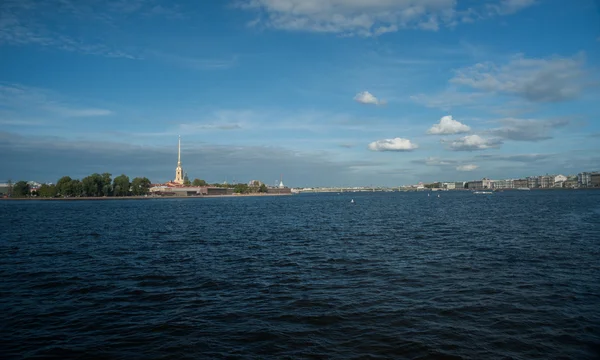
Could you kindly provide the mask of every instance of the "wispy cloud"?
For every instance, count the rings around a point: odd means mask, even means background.
[[[505,155],[493,154],[495,155],[487,154],[482,154],[475,157],[476,159],[492,161],[520,162],[521,163],[532,163],[547,160],[552,158],[556,156],[556,154],[513,154]]]
[[[459,171],[467,172],[472,171],[478,168],[480,166],[473,164],[463,164],[465,165],[460,165],[456,167],[456,170]]]
[[[47,118],[49,113],[56,117],[65,118],[92,117],[113,115],[112,110],[74,104],[72,99],[68,99],[61,95],[49,90],[31,87],[15,84],[0,84],[0,107],[4,108],[4,116],[12,117],[14,119],[32,117],[42,117]],[[25,118],[24,122],[29,121]]]
[[[484,138],[478,135],[474,134],[472,135],[468,135],[458,139],[448,141],[442,140],[442,143],[448,143],[448,149],[454,151],[471,151],[491,149],[495,148],[499,148],[502,143],[501,139],[496,139]]]
[[[240,0],[236,2],[238,8],[251,11],[258,15],[252,22],[255,27],[258,23],[270,28],[294,31],[305,31],[331,33],[344,35],[377,36],[407,28],[412,28],[435,31],[444,26],[454,26],[462,19],[469,17],[471,21],[488,17],[513,13],[533,4],[531,0],[529,4],[524,0],[504,0],[490,4],[495,6],[482,6],[465,10],[458,10],[455,1],[447,0],[422,0],[418,2],[406,1],[373,0],[365,1],[327,0],[316,1],[296,0]]]
[[[122,25],[131,21],[131,17],[136,16],[142,17],[159,16],[169,19],[180,19],[184,13],[176,5],[160,4],[150,0],[116,0],[105,2],[66,0],[35,1],[31,0],[5,0],[0,3],[0,44],[21,45],[34,45],[83,54],[117,58],[140,59],[139,51],[133,51],[129,46],[109,45],[109,41],[103,41],[101,36],[85,36],[89,27],[95,27],[99,33],[106,32],[117,33]]]
[[[208,58],[185,56],[174,54],[155,51],[149,51],[146,56],[150,58],[155,58],[161,61],[180,67],[187,68],[193,70],[221,70],[228,69],[237,65],[238,57],[236,56],[229,58],[220,59],[216,58]]]
[[[498,120],[498,122],[503,125],[498,128],[488,131],[494,136],[509,140],[520,141],[538,141],[550,139],[552,138],[551,132],[555,129],[569,125],[570,121],[566,119],[552,120],[524,119],[509,118]]]
[[[449,81],[456,85],[460,85],[485,92],[513,95],[519,96],[533,102],[558,102],[571,100],[577,98],[586,86],[585,54],[581,53],[571,57],[555,57],[537,59],[527,58],[522,54],[517,54],[506,64],[500,66],[491,62],[481,63],[457,70],[455,76]]]
[[[432,108],[439,108],[446,111],[459,107],[476,104],[485,95],[481,93],[469,92],[461,92],[454,89],[448,89],[432,95],[420,94],[410,96],[410,98],[413,102]]]

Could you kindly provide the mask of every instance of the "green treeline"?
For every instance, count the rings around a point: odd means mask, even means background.
[[[95,173],[80,180],[65,176],[61,177],[55,185],[42,184],[36,191],[31,192],[31,196],[36,196],[49,198],[56,197],[97,197],[120,196],[136,196],[148,194],[151,183],[149,179],[145,177],[137,177],[130,181],[129,177],[123,174],[111,179],[112,174],[106,173],[101,174]],[[18,181],[12,188],[12,197],[26,197],[30,195],[30,188],[26,181]]]

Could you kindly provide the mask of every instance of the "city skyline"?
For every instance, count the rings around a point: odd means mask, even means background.
[[[240,0],[206,4],[184,1],[171,2],[154,0],[94,2],[84,5],[73,0],[40,2],[7,0],[0,5],[0,48],[4,56],[0,58],[0,181],[25,179],[51,183],[65,174],[79,179],[97,171],[147,177],[156,183],[173,180],[177,138],[180,134],[182,166],[190,179],[199,178],[211,182],[259,179],[269,184],[283,173],[286,186],[368,185],[394,186],[421,182],[519,178],[547,173],[568,175],[598,170],[600,162],[600,123],[596,121],[600,55],[600,10],[592,0],[568,4],[554,0],[422,1],[417,6],[407,1],[358,1]]]

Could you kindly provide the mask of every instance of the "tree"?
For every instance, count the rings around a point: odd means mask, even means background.
[[[265,184],[261,184],[258,191],[260,193],[267,193],[268,191],[268,189],[266,185]]]
[[[199,179],[197,178],[193,180],[192,185],[195,186],[206,186],[208,185],[206,181],[201,179]]]
[[[188,186],[192,184],[191,183],[188,177],[187,173],[185,173],[184,178],[184,185]]]
[[[113,192],[115,196],[128,196],[131,183],[130,185],[129,177],[123,174],[114,179],[113,182]]]
[[[77,179],[73,179],[68,185],[69,195],[75,197],[80,197],[84,195],[83,185],[81,181]]]
[[[71,183],[72,179],[68,176],[64,176],[57,181],[56,185],[57,193],[61,196],[66,197],[64,196],[69,196],[69,184]]]
[[[108,196],[112,193],[111,180],[111,176],[113,176],[109,173],[103,173],[102,176],[102,196]]]
[[[56,195],[57,190],[55,185],[42,184],[40,188],[38,189],[38,193],[40,197],[55,197]]]
[[[26,197],[29,195],[30,189],[29,184],[25,181],[18,181],[18,182],[14,184],[12,191],[12,196],[15,197]]]
[[[91,175],[82,179],[83,192],[84,192],[86,196],[101,196],[103,188],[103,178],[99,173],[95,173]]]
[[[137,177],[132,180],[131,185],[132,194],[135,195],[144,195],[148,193],[151,183],[149,179],[145,177],[141,178]]]
[[[239,183],[234,186],[234,193],[239,193],[244,194],[249,193],[250,190],[247,184],[245,184]]]

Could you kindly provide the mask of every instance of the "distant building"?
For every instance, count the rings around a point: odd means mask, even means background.
[[[578,179],[578,185],[581,187],[588,187],[591,183],[591,173],[587,172],[582,172],[577,175]]]
[[[493,181],[489,179],[485,178],[481,180],[475,181],[471,181],[467,183],[467,186],[469,190],[479,190],[492,189],[493,185]]]
[[[539,177],[535,176],[531,176],[526,178],[527,182],[527,187],[532,189],[537,188],[539,188]]]
[[[517,189],[522,188],[528,188],[528,180],[526,179],[517,179],[513,180],[513,188]]]
[[[563,187],[566,188],[577,188],[578,186],[578,180],[577,176],[569,176],[565,182],[563,183]]]
[[[507,189],[513,189],[514,187],[514,180],[510,179],[506,179],[504,180],[500,180],[494,181],[494,189],[500,189],[498,190]]]
[[[448,190],[454,190],[456,187],[454,182],[449,182],[451,183],[442,183],[442,188]]]
[[[7,183],[0,183],[0,197],[8,196],[9,193],[11,188],[11,187],[12,186]]]
[[[550,188],[554,186],[554,179],[555,177],[550,175],[547,175],[543,176],[539,176],[538,179],[538,186],[541,188]]]
[[[455,189],[464,189],[465,187],[465,182],[455,182]]]
[[[590,185],[588,186],[595,187],[600,187],[600,173],[592,173],[590,176]]]
[[[554,178],[554,187],[556,188],[560,188],[564,187],[564,183],[567,181],[567,177],[563,175],[556,175]]]

